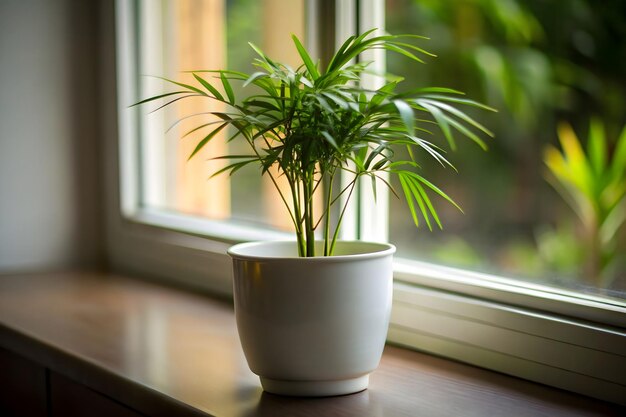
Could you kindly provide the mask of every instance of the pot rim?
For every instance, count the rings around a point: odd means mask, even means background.
[[[330,262],[353,261],[360,258],[365,258],[370,259],[389,256],[394,254],[397,249],[394,245],[389,243],[362,241],[357,240],[349,241],[337,241],[337,249],[348,246],[352,248],[361,247],[353,253],[341,254],[330,256],[300,257],[296,253],[293,255],[284,255],[284,249],[287,245],[291,246],[296,244],[296,240],[279,240],[275,241],[267,241],[247,242],[234,245],[227,250],[228,255],[232,258],[238,260],[250,260],[254,261],[263,260],[267,261],[276,260],[297,260],[300,262]],[[283,248],[283,254],[275,255],[267,254],[267,246],[274,246]],[[255,254],[254,250],[260,248],[265,248],[265,253]],[[324,244],[320,241],[316,241],[316,244]]]

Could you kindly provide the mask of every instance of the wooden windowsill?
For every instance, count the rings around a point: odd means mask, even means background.
[[[405,416],[580,416],[621,415],[617,406],[459,363],[387,345],[379,368],[371,377],[370,388],[363,392],[346,396],[320,399],[287,398],[263,393],[257,377],[248,369],[238,340],[232,307],[228,302],[117,275],[92,272],[70,272],[41,274],[0,276],[0,346],[46,367],[142,414],[150,416]]]

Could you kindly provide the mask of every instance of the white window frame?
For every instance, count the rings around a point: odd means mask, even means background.
[[[419,262],[399,259],[395,263],[394,305],[388,339],[389,343],[402,345],[605,400],[626,405],[626,304],[514,280]],[[234,242],[286,237],[281,233],[269,233],[231,224],[141,208],[139,201],[137,108],[127,108],[136,98],[136,81],[133,76],[135,66],[133,1],[116,0],[115,9],[103,14],[103,62],[116,62],[116,67],[104,68],[102,76],[104,148],[106,240],[108,259],[113,269],[130,272],[226,297],[232,297],[231,265],[225,250]],[[384,20],[384,0],[336,1],[336,20],[345,22],[342,27],[380,27]],[[369,226],[371,219],[387,215],[385,206],[378,205],[375,213],[361,204],[360,220]],[[374,238],[386,235],[386,224],[375,229]],[[369,199],[363,192],[359,197],[362,202]],[[311,11],[315,10],[315,2],[311,0]],[[337,32],[337,36],[342,39],[346,34]]]

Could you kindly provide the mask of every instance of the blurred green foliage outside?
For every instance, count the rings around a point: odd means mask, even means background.
[[[423,168],[441,176],[442,187],[463,207],[465,214],[443,210],[444,231],[430,233],[424,229],[412,229],[400,201],[391,200],[392,220],[390,228],[391,241],[399,246],[399,255],[565,286],[569,288],[623,298],[626,294],[626,227],[615,228],[604,247],[593,248],[602,245],[568,203],[546,179],[554,179],[543,158],[547,145],[559,146],[558,126],[565,121],[580,141],[583,152],[587,152],[591,120],[596,119],[606,132],[605,157],[609,162],[614,156],[622,128],[626,123],[626,2],[615,0],[598,1],[586,0],[386,0],[386,29],[391,33],[416,33],[432,38],[420,45],[438,56],[422,66],[419,72],[408,72],[405,60],[388,56],[388,71],[404,77],[406,89],[425,85],[452,87],[499,110],[498,114],[484,115],[481,121],[497,134],[486,154],[472,144],[463,144],[456,154],[448,155],[461,174],[428,165]],[[611,252],[605,266],[590,267],[590,263],[606,262],[593,259]],[[622,170],[613,180],[626,187],[626,173]]]

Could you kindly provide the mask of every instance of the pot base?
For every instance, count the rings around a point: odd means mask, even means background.
[[[369,374],[355,378],[340,380],[318,381],[303,381],[281,380],[259,377],[264,390],[270,393],[291,396],[316,397],[345,395],[362,391],[367,389],[369,381]]]

